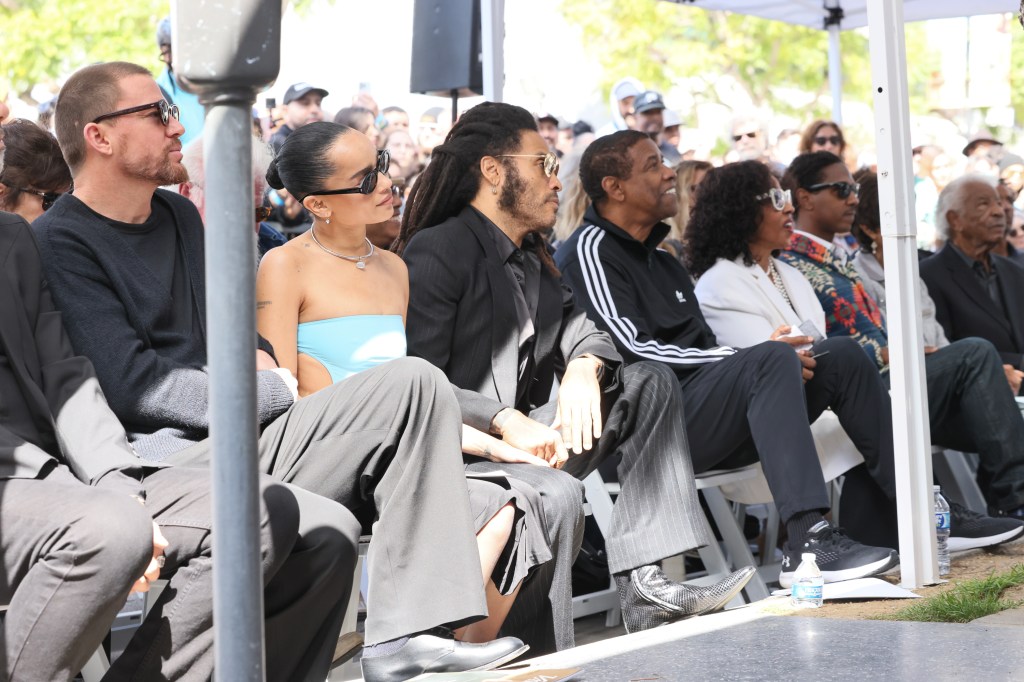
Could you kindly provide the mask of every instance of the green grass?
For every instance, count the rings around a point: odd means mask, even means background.
[[[965,623],[985,616],[1022,605],[1024,601],[1000,599],[1002,593],[1006,588],[1024,584],[1024,564],[1017,564],[1009,572],[980,579],[965,581],[942,594],[919,600],[894,614],[881,617],[878,619],[906,621]]]

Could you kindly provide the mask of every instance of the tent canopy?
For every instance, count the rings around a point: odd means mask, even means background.
[[[724,10],[821,29],[826,27],[826,20],[831,14],[830,8],[841,8],[843,17],[840,26],[843,30],[867,26],[867,0],[668,0],[683,5],[689,5],[708,10]],[[1012,0],[903,0],[904,21],[913,21],[1012,12],[1017,10]]]

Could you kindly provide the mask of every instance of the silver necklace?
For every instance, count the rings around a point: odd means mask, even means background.
[[[315,244],[323,251],[335,257],[356,263],[356,267],[361,270],[365,269],[366,265],[365,260],[373,256],[375,252],[375,248],[368,238],[364,238],[369,250],[366,254],[359,256],[352,256],[339,253],[332,250],[322,244],[317,238],[315,232],[315,226],[311,226],[310,230],[310,234]]]

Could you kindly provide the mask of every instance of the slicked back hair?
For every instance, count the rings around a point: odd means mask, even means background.
[[[485,102],[466,111],[450,130],[444,143],[434,148],[430,162],[413,185],[403,216],[401,230],[393,249],[400,255],[417,230],[433,227],[456,215],[469,205],[478,192],[483,179],[480,170],[480,161],[483,157],[514,153],[520,148],[522,135],[526,131],[537,131],[537,125],[531,113],[521,107],[505,103]],[[544,245],[542,262],[549,263],[551,259]]]
[[[799,203],[797,199],[797,189],[806,188],[820,182],[825,169],[836,164],[845,164],[839,157],[829,151],[817,151],[798,155],[789,165],[780,183],[783,189],[789,189],[793,195],[794,218],[799,214]]]
[[[84,126],[99,116],[113,112],[121,96],[120,81],[130,76],[139,75],[151,76],[150,71],[136,64],[127,62],[109,62],[94,64],[80,69],[71,76],[61,89],[57,101],[54,124],[57,138],[65,159],[73,175],[85,160],[86,146],[83,132]]]
[[[629,150],[643,140],[651,140],[650,135],[634,130],[623,130],[597,139],[589,145],[582,155],[579,172],[584,191],[595,205],[600,204],[608,197],[601,184],[605,177],[613,177],[625,180],[631,176],[633,162],[629,155]]]

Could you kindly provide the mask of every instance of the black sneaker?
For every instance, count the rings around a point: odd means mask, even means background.
[[[826,520],[822,520],[809,529],[801,546],[791,549],[788,543],[784,553],[779,581],[783,588],[791,587],[794,574],[801,560],[800,554],[812,551],[816,556],[816,561],[826,583],[856,579],[880,574],[898,565],[899,557],[896,551],[892,549],[863,545],[847,537],[841,528],[834,527]]]
[[[951,516],[951,525],[948,547],[951,552],[994,546],[1013,540],[1024,534],[1024,521],[1009,517],[992,517],[979,514],[956,502],[949,501]]]

